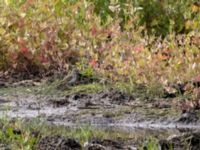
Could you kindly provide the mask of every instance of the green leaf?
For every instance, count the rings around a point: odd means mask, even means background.
[[[62,14],[62,8],[63,4],[62,0],[58,0],[55,5],[55,9],[54,7],[55,13],[59,16],[63,15]]]

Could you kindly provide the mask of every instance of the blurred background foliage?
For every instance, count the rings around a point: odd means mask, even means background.
[[[127,81],[132,80],[141,83],[158,82],[165,83],[169,81],[181,81],[188,80],[199,73],[200,67],[199,63],[200,61],[199,47],[200,43],[199,26],[200,21],[199,2],[194,0],[167,1],[163,0],[45,0],[41,1],[37,0],[1,0],[0,5],[0,70],[18,73],[24,72],[33,75],[41,74],[50,70],[55,70],[61,72],[67,72],[70,67],[75,65],[81,69],[92,67],[95,71],[112,80],[123,80]]]

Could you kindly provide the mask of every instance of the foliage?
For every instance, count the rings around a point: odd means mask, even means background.
[[[157,140],[153,138],[150,138],[149,140],[142,144],[144,145],[142,146],[141,150],[145,149],[150,150],[160,150],[161,149],[159,145]]]
[[[12,68],[18,71],[25,71],[31,74],[37,73],[41,70],[38,69],[53,69],[57,68],[62,69],[67,69],[66,62],[72,62],[76,60],[71,56],[76,57],[77,54],[70,47],[70,43],[73,39],[69,41],[70,37],[65,35],[71,34],[75,25],[72,21],[66,21],[72,19],[68,16],[64,16],[66,22],[61,27],[60,24],[61,23],[57,15],[58,9],[58,5],[56,1],[50,3],[46,0],[41,2],[25,1],[21,2],[11,1],[5,1],[3,8],[3,2],[1,2],[2,9],[1,10],[1,29],[5,32],[1,32],[3,37],[4,37],[1,42],[8,53],[8,65]],[[52,10],[52,6],[56,8]]]
[[[84,126],[80,128],[78,127],[74,128],[70,128],[62,126],[52,126],[50,125],[46,122],[44,122],[39,119],[34,119],[31,121],[26,122],[18,120],[8,120],[0,119],[0,130],[1,128],[0,134],[0,148],[17,149],[30,150],[34,149],[38,141],[43,137],[50,135],[61,135],[65,137],[73,138],[79,141],[82,145],[87,142],[91,141],[93,139],[117,139],[119,135],[118,131],[116,133],[112,131],[105,131],[88,126]],[[123,138],[128,138],[131,136],[126,133],[122,133]]]
[[[29,150],[33,149],[34,144],[37,142],[37,137],[33,137],[35,136],[28,130],[22,130],[19,123],[15,123],[11,124],[8,122],[4,120],[0,120],[1,125],[2,123],[0,134],[0,143],[5,145],[6,147],[7,145],[10,146],[6,148],[11,149],[24,149]]]
[[[185,33],[192,27],[187,25],[187,21],[196,18],[197,16],[199,4],[194,2],[193,0],[173,1],[172,0],[166,1],[160,0],[162,1],[152,0],[122,0],[116,1],[106,0],[98,1],[98,0],[93,2],[95,7],[94,12],[101,18],[101,22],[105,23],[108,17],[109,16],[113,18],[121,18],[121,28],[123,28],[127,22],[131,17],[129,16],[136,16],[135,23],[134,21],[134,26],[137,28],[141,26],[145,26],[144,30],[148,35],[167,36],[170,32],[181,33]],[[198,24],[198,22],[196,19],[195,23]],[[111,6],[114,6],[113,10]],[[192,12],[191,10],[190,6],[192,8]]]
[[[200,36],[198,35],[199,27],[199,4],[195,3],[191,0],[184,0],[180,2],[171,0],[167,1],[147,0],[122,0],[116,1],[108,0],[96,1],[86,0],[82,1],[78,0],[46,0],[42,1],[22,0],[18,1],[14,0],[5,0],[0,2],[0,55],[0,69],[4,71],[10,70],[19,73],[25,72],[31,75],[36,75],[53,70],[64,72],[68,71],[69,66],[77,65],[85,75],[90,76],[97,72],[97,74],[114,81],[129,82],[139,84],[146,84],[149,88],[153,87],[153,89],[171,82],[184,82],[199,74],[200,66],[199,54]]]

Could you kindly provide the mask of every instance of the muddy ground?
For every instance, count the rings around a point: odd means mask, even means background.
[[[200,111],[198,110],[183,111],[179,104],[181,100],[181,97],[165,98],[146,98],[133,94],[123,92],[114,88],[104,88],[91,92],[84,92],[84,89],[77,90],[76,92],[65,92],[70,89],[63,90],[53,88],[47,84],[40,82],[28,80],[16,83],[8,84],[1,84],[0,93],[0,116],[2,117],[29,119],[38,118],[51,124],[58,125],[62,125],[72,127],[91,126],[95,128],[99,128],[106,131],[111,130],[114,132],[121,132],[129,134],[133,134],[140,139],[152,135],[160,139],[166,139],[168,140],[160,140],[162,149],[169,149],[169,143],[175,147],[181,147],[181,140],[177,143],[173,144],[175,137],[184,137],[189,130],[191,134],[200,131]],[[135,145],[137,139],[132,140],[132,144],[127,138],[125,145]],[[101,143],[95,142],[92,144],[98,144],[104,147],[95,149],[102,149],[107,147]],[[47,143],[50,140],[55,138],[50,137],[46,139]],[[132,149],[129,147],[118,149]],[[45,140],[40,142],[40,146],[44,142]],[[79,144],[76,149],[80,149]],[[118,148],[109,148],[113,150]],[[174,137],[167,138],[171,135]],[[63,137],[55,137],[59,139]],[[194,139],[198,142],[199,139]],[[65,139],[61,141],[67,140]],[[180,146],[176,145],[180,144]]]

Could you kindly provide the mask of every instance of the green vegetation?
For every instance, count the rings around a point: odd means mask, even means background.
[[[37,142],[37,137],[33,135],[29,129],[27,128],[22,128],[22,123],[21,125],[18,121],[14,122],[10,122],[5,115],[3,119],[2,117],[0,120],[0,130],[1,128],[0,135],[0,148],[3,149],[21,149],[25,149],[29,150],[33,149],[34,144]]]
[[[21,149],[30,150],[34,149],[34,148],[39,140],[43,137],[50,135],[61,135],[65,137],[74,138],[78,141],[83,145],[84,143],[89,141],[93,139],[111,139],[115,140],[118,138],[119,134],[125,138],[129,138],[134,137],[133,135],[129,135],[126,133],[121,133],[109,131],[105,132],[105,131],[87,126],[80,128],[71,128],[59,126],[53,126],[46,124],[46,123],[36,119],[30,122],[25,121],[19,122],[21,121],[13,121],[5,119],[1,119],[0,122],[0,143],[3,143],[3,145],[0,144],[0,148],[6,148],[17,149],[15,150]]]
[[[160,150],[160,147],[157,140],[153,138],[151,138],[147,140],[140,149],[142,150],[146,149],[149,150]]]
[[[1,12],[0,35],[1,33],[0,44],[1,55],[0,66],[1,70],[5,71],[30,74],[35,75],[42,74],[50,70],[54,70],[66,72],[70,65],[77,65],[87,75],[91,75],[93,70],[103,77],[115,81],[119,80],[126,82],[133,81],[137,83],[147,84],[151,88],[155,88],[173,82],[182,82],[189,81],[195,76],[199,74],[199,54],[198,50],[199,44],[199,37],[198,33],[199,29],[199,4],[192,1],[185,0],[180,2],[170,1],[162,1],[150,0],[146,1],[142,0],[126,0],[114,1],[110,0],[94,1],[85,0],[84,2],[78,0],[72,1],[58,0],[48,1],[50,0],[38,1],[27,0],[15,1],[6,0],[0,2]]]
[[[77,85],[61,90],[57,87],[63,82],[61,79],[57,79],[52,82],[45,81],[36,86],[31,85],[25,86],[27,85],[10,86],[3,88],[1,88],[0,93],[6,100],[6,98],[10,99],[12,96],[19,95],[23,96],[26,95],[35,95],[43,97],[48,96],[54,96],[60,97],[78,93],[82,93],[89,94],[96,93],[107,90],[111,89],[118,90],[120,91],[141,99],[152,99],[156,97],[162,97],[163,95],[163,88],[161,87],[154,88],[156,89],[151,88],[151,92],[150,89],[147,87],[141,85],[131,84],[131,86],[130,87],[130,83],[120,82],[102,83],[96,82],[85,84],[81,84]]]
[[[104,139],[119,140],[119,138],[124,140],[128,140],[132,139],[133,141],[139,145],[139,150],[160,150],[160,148],[158,140],[152,135],[148,135],[145,131],[142,133],[137,134],[135,133],[131,134],[131,133],[116,131],[108,130],[105,131],[87,126],[85,126],[81,128],[74,128],[61,126],[49,125],[44,122],[40,122],[42,121],[37,119],[30,121],[22,121],[22,122],[18,120],[9,120],[5,118],[1,118],[3,119],[0,119],[0,148],[3,149],[8,149],[19,150],[23,149],[24,150],[34,150],[37,144],[41,138],[51,135],[52,136],[60,135],[64,137],[74,138],[75,139],[79,142],[80,142],[82,146],[86,143],[94,139]]]

